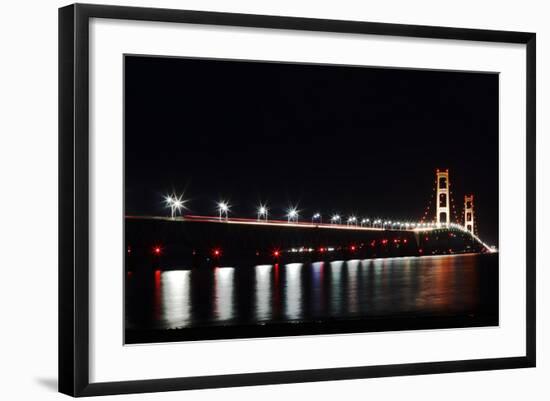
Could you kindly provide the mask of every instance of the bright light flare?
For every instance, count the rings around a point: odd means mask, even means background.
[[[219,213],[219,219],[222,220],[222,217],[225,217],[226,221],[228,217],[228,213],[230,210],[230,205],[225,201],[219,201],[217,204],[217,209]]]
[[[260,204],[258,208],[257,209],[257,216],[258,221],[262,219],[263,218],[266,222],[268,218],[268,209],[266,205]]]
[[[288,222],[296,222],[298,221],[299,213],[296,207],[295,207],[292,206],[287,209],[287,213],[286,215],[288,219]]]
[[[182,209],[183,210],[187,208],[185,206],[186,200],[183,199],[183,194],[178,196],[179,195],[171,194],[173,195],[168,195],[164,197],[164,201],[166,205],[166,207],[171,209],[171,218],[175,218],[178,213],[181,214]]]

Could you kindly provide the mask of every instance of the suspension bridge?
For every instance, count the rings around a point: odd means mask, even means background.
[[[460,219],[451,189],[448,170],[436,170],[435,185],[429,202],[420,220],[396,221],[386,219],[331,216],[328,222],[323,222],[321,213],[315,213],[310,220],[300,221],[297,208],[288,208],[285,220],[269,219],[266,205],[259,206],[256,218],[242,218],[229,216],[230,206],[225,202],[218,202],[218,215],[208,216],[186,214],[176,215],[185,202],[180,197],[167,196],[167,204],[171,209],[171,216],[126,216],[127,260],[143,258],[154,261],[162,259],[171,263],[197,263],[197,260],[216,262],[249,259],[253,262],[269,262],[281,259],[286,260],[391,257],[470,253],[493,253],[497,250],[485,243],[477,234],[473,194],[465,195]]]

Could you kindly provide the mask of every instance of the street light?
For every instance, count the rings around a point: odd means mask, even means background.
[[[337,222],[339,222],[340,224],[341,218],[338,214],[336,214],[331,217],[331,223],[334,224]]]
[[[174,194],[170,195],[165,196],[165,203],[167,208],[168,206],[171,210],[171,218],[174,219],[176,215],[176,213],[181,213],[181,210],[185,208],[185,203],[186,201],[182,199],[183,195],[178,196]]]
[[[230,206],[229,205],[226,201],[221,201],[217,203],[217,207],[219,214],[219,219],[222,220],[222,216],[224,216],[227,221],[228,217],[228,214]]]
[[[371,221],[368,219],[363,218],[361,221],[361,227],[365,226],[364,225],[369,223]]]
[[[322,217],[320,213],[315,213],[312,217],[312,224],[315,221],[319,221],[320,224],[322,224]]]
[[[260,205],[257,210],[258,217],[258,221],[259,221],[263,218],[266,222],[268,219],[268,210],[266,206],[261,204]]]
[[[355,216],[350,216],[347,221],[347,224],[348,226],[356,222],[356,220],[357,220]]]
[[[292,222],[297,222],[298,220],[298,216],[299,216],[297,208],[292,206],[287,209],[287,216],[289,224],[292,220]]]

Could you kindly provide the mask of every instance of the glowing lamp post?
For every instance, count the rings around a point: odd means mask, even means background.
[[[347,225],[349,226],[351,225],[355,225],[355,224],[357,220],[355,216],[350,216],[347,221]]]
[[[312,224],[315,220],[316,221],[322,224],[322,217],[320,213],[315,213],[312,217]]]
[[[177,213],[181,213],[181,210],[185,208],[184,203],[186,202],[182,199],[183,195],[178,196],[174,195],[169,195],[165,197],[165,203],[167,208],[168,206],[171,210],[171,218],[173,219],[175,218]]]
[[[332,224],[336,224],[337,222],[340,223],[341,221],[341,217],[337,214],[336,214],[331,217],[331,222]]]
[[[293,222],[298,222],[298,217],[299,215],[297,209],[294,207],[289,207],[291,208],[287,209],[287,213],[288,223]]]
[[[224,217],[226,221],[228,218],[229,206],[227,202],[224,201],[218,202],[217,207],[219,214],[219,216],[220,222]]]
[[[264,205],[260,205],[257,210],[257,220],[259,221],[263,219],[263,220],[267,221],[268,219],[268,210],[266,206]]]

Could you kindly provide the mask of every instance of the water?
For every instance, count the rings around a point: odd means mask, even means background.
[[[490,322],[495,324],[498,318],[498,255],[473,255],[468,255],[377,259],[245,266],[223,266],[212,268],[194,268],[178,270],[159,270],[146,273],[128,273],[126,280],[126,324],[127,334],[143,333],[139,341],[162,339],[162,332],[168,329],[194,329],[209,328],[208,337],[225,337],[220,329],[269,325],[284,327],[297,323],[318,325],[323,322],[370,321],[369,330],[379,330],[395,328],[421,328],[423,319],[431,321],[431,327],[454,325],[474,325]],[[171,331],[173,339],[186,339],[186,330]],[[238,336],[255,336],[254,331],[249,331]],[[214,328],[218,328],[218,334],[212,335]],[[202,338],[198,332],[192,338]],[[403,327],[398,326],[400,321],[405,322]]]

